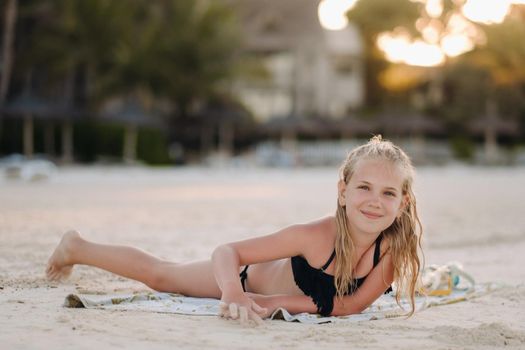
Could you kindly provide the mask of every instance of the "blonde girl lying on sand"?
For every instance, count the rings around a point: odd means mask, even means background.
[[[75,231],[66,232],[47,263],[46,275],[51,280],[58,280],[68,276],[75,264],[91,265],[143,283],[157,291],[179,293],[187,296],[216,298],[221,300],[220,316],[240,320],[241,324],[251,320],[259,323],[280,306],[293,314],[303,312],[337,316],[359,313],[389,289],[394,281],[398,289],[410,297],[413,314],[415,287],[420,267],[417,251],[420,246],[421,226],[416,209],[416,201],[412,190],[413,170],[410,159],[400,148],[376,135],[367,143],[352,150],[342,165],[338,185],[337,209],[335,215],[322,218],[311,222],[289,226],[269,235],[222,245],[216,248],[209,260],[187,263],[178,263],[162,260],[136,248],[93,243],[83,238]]]

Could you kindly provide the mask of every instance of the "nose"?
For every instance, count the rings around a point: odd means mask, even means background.
[[[380,194],[378,193],[371,193],[371,197],[369,201],[369,205],[375,208],[379,208],[381,204],[380,203]]]

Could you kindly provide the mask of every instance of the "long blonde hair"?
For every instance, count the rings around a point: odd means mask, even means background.
[[[358,161],[365,159],[376,159],[388,161],[399,168],[404,174],[404,180],[402,186],[402,196],[406,201],[401,215],[386,229],[381,233],[389,242],[389,252],[392,257],[394,272],[393,277],[397,287],[396,300],[399,305],[401,295],[409,295],[411,307],[410,315],[414,314],[415,307],[415,295],[417,279],[422,265],[418,253],[418,246],[421,251],[422,226],[418,216],[416,206],[416,200],[412,189],[414,170],[410,159],[405,152],[391,142],[383,139],[380,134],[371,138],[369,142],[352,150],[343,163],[340,170],[340,178],[346,185],[354,173]],[[354,280],[354,269],[352,257],[355,253],[355,247],[351,237],[345,207],[340,205],[339,200],[337,202],[336,221],[337,231],[335,245],[337,259],[335,265],[335,286],[339,299],[348,292],[349,286]]]

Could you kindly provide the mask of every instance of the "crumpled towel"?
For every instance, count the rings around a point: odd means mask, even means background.
[[[64,307],[118,310],[143,311],[152,312],[207,316],[217,316],[219,311],[219,299],[186,297],[177,294],[154,292],[145,292],[136,294],[99,295],[91,294],[71,294],[66,297]],[[293,315],[283,308],[279,308],[271,315],[270,319],[279,319],[291,322],[292,321],[310,324],[316,324],[334,322],[350,322],[374,320],[404,316],[410,308],[408,300],[402,300],[401,304],[402,308],[396,303],[393,292],[381,297],[360,314],[336,317],[323,317],[317,314],[302,313]],[[416,296],[416,313],[430,307],[449,304],[464,301],[481,296],[501,287],[502,286],[492,283],[476,284],[472,290],[455,290],[447,296]]]

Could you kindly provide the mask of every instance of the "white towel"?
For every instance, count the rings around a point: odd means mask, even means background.
[[[118,310],[147,311],[152,312],[207,316],[217,316],[219,309],[219,299],[187,297],[175,294],[155,292],[145,292],[136,294],[101,295],[87,294],[71,294],[66,297],[64,306],[74,308],[79,307],[99,309]],[[390,293],[382,296],[360,314],[337,317],[325,317],[315,314],[303,313],[292,315],[286,310],[282,308],[275,311],[270,318],[312,324],[335,322],[349,322],[373,320],[404,316],[410,308],[408,301],[402,301],[401,306],[397,305],[394,295]],[[472,290],[455,290],[447,296],[431,296],[427,297],[421,296],[416,297],[416,311],[418,312],[430,307],[460,302],[481,296],[501,286],[491,283],[489,284],[476,284]]]

